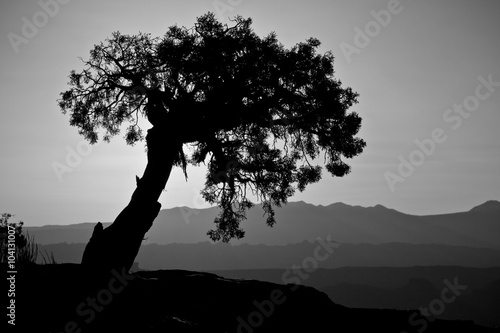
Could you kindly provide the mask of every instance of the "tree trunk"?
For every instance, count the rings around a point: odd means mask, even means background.
[[[175,131],[171,131],[164,127],[155,126],[149,130],[146,137],[148,162],[142,178],[137,178],[137,186],[129,203],[110,226],[104,230],[100,222],[95,226],[92,236],[85,249],[81,264],[92,271],[108,273],[114,270],[128,272],[132,265],[146,233],[159,213],[161,205],[157,200],[165,187],[175,160],[178,156],[182,143],[175,137]]]

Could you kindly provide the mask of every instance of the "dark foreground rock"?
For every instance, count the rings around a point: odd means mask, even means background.
[[[323,293],[309,287],[275,284],[266,282],[228,279],[212,274],[177,270],[141,272],[130,275],[115,271],[104,279],[85,273],[80,265],[72,264],[35,265],[19,269],[16,278],[16,331],[29,332],[146,332],[235,332],[239,333],[268,332],[359,332],[378,331],[387,333],[414,332],[500,332],[496,330],[480,327],[469,321],[430,321],[415,316],[411,324],[409,319],[415,311],[374,310],[370,309],[352,309],[337,305]]]

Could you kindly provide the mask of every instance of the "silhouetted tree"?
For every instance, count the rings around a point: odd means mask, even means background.
[[[69,112],[71,125],[78,127],[80,133],[93,144],[97,141],[99,131],[103,131],[106,142],[126,124],[125,141],[132,145],[145,137],[138,121],[144,115],[152,125],[146,136],[148,162],[142,178],[137,178],[137,186],[128,205],[107,230],[97,225],[82,261],[94,265],[115,266],[122,264],[129,268],[144,236],[159,212],[160,205],[157,201],[166,184],[173,166],[180,166],[186,175],[186,165],[206,163],[208,170],[202,195],[207,202],[218,205],[221,210],[215,221],[216,229],[207,232],[212,239],[225,241],[245,236],[239,225],[248,209],[254,205],[246,196],[250,192],[261,201],[270,227],[275,223],[273,206],[281,206],[297,189],[303,191],[307,185],[320,180],[322,167],[313,163],[316,158],[323,158],[328,172],[339,177],[346,175],[351,169],[341,158],[351,158],[362,152],[366,142],[355,136],[360,128],[362,118],[348,110],[357,100],[357,94],[349,88],[343,88],[340,81],[334,78],[333,55],[329,52],[322,55],[316,52],[321,42],[311,38],[288,49],[278,42],[274,32],[261,39],[251,28],[252,20],[236,17],[231,27],[217,21],[211,12],[200,17],[191,29],[172,25],[163,37],[153,38],[149,34],[125,35],[115,32],[112,37],[94,47],[80,72],[72,71],[70,75],[70,89],[62,93],[59,104],[64,114]]]

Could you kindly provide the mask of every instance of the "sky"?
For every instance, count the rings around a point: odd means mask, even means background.
[[[69,71],[83,69],[79,57],[86,59],[93,47],[117,30],[125,34],[144,32],[161,37],[171,25],[192,27],[197,17],[211,10],[225,24],[236,15],[252,18],[254,31],[262,37],[275,30],[281,43],[288,47],[315,36],[323,43],[318,52],[333,51],[336,78],[360,94],[359,103],[351,108],[363,118],[359,136],[368,143],[362,154],[346,162],[352,166],[352,173],[342,178],[333,178],[325,171],[321,181],[294,195],[289,201],[304,201],[318,206],[339,202],[367,207],[379,204],[410,214],[423,215],[465,211],[488,200],[500,200],[500,46],[498,35],[500,28],[500,2],[496,0],[371,0],[315,0],[309,1],[287,0],[175,0],[171,1],[17,0],[0,3],[0,213],[9,212],[29,226],[105,221],[112,221],[128,202],[135,187],[135,175],[141,175],[147,162],[143,143],[128,147],[120,134],[108,143],[89,146],[69,123],[69,116],[62,114],[57,105],[58,94],[67,89]],[[204,182],[205,168],[189,167],[187,183],[179,169],[174,170],[159,201],[163,208],[182,206],[197,208],[209,207],[199,194]]]

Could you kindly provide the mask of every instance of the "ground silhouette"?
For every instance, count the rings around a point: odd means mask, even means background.
[[[351,309],[336,304],[329,299],[327,295],[310,287],[277,284],[252,280],[238,280],[223,278],[214,274],[180,270],[141,272],[128,275],[123,272],[113,272],[105,279],[89,275],[87,270],[79,264],[61,264],[57,265],[29,265],[19,270],[17,285],[17,330],[24,332],[135,332],[295,332],[355,332],[378,331],[399,333],[403,331],[413,332],[425,326],[425,332],[472,332],[479,333],[500,331],[475,325],[470,321],[447,321],[414,317],[420,323],[414,327],[408,320],[414,311]]]

